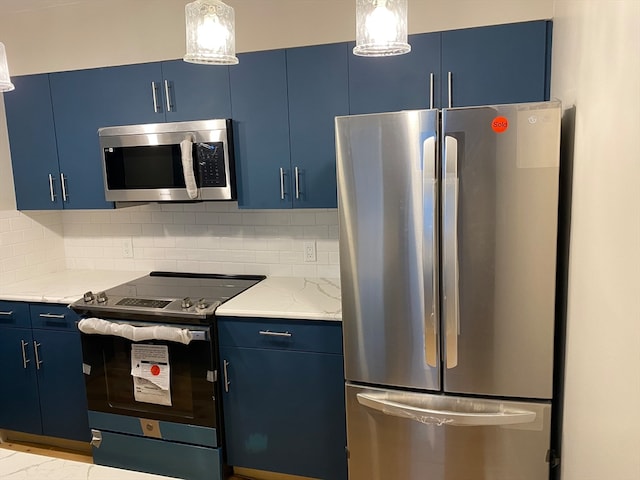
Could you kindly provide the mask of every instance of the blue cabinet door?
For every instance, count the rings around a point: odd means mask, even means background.
[[[161,62],[163,81],[163,99],[165,112],[165,118],[168,122],[212,119],[219,118],[231,118],[231,104],[229,80],[229,67],[191,64],[180,60]]]
[[[36,374],[34,350],[31,329],[23,328],[8,328],[2,327],[0,331],[0,380],[3,390],[0,400],[0,428],[34,434],[42,434],[40,411],[40,402]]]
[[[287,80],[285,50],[268,51],[239,54],[239,65],[230,67],[230,74],[237,184],[239,206],[245,208],[290,208],[292,203],[292,187],[290,166],[289,127],[287,96]]]
[[[80,336],[77,331],[65,331],[38,329],[33,329],[33,338],[38,346],[38,358],[41,363],[36,370],[41,404],[42,431],[45,435],[83,441],[90,441],[90,433],[87,414],[87,406],[84,379],[82,371],[82,358]]]
[[[65,176],[68,196],[64,204],[65,208],[80,209],[112,208],[112,203],[105,200],[101,156],[97,131],[100,127],[142,123],[158,123],[164,121],[164,110],[162,106],[162,79],[160,63],[145,64],[56,73],[50,75],[51,87],[57,139],[60,173]],[[154,112],[152,81],[157,83],[156,95],[159,108]]]
[[[442,105],[447,107],[450,94],[453,107],[541,101],[549,99],[550,22],[544,21],[528,22],[442,32],[442,76],[451,75],[451,92],[448,91],[447,82],[443,82],[442,97]]]
[[[62,208],[62,199],[60,185],[56,140],[49,82],[49,76],[45,74],[13,77],[16,90],[4,94],[4,98],[17,204],[17,210],[45,210]]]
[[[330,480],[347,479],[343,359],[342,355],[279,350],[271,350],[223,346],[220,350],[221,361],[225,362],[228,382],[228,392],[223,394],[223,404],[228,464],[236,466]]]
[[[349,114],[348,71],[348,55],[346,43],[287,49],[286,54],[290,134],[291,166],[294,184],[292,199],[294,208],[336,208],[337,202],[334,117]]]
[[[421,109],[430,108],[430,98],[433,89],[434,108],[439,107],[438,98],[440,80],[440,33],[428,33],[408,36],[412,51],[405,55],[386,57],[361,57],[351,54],[354,43],[349,43],[349,98],[351,114],[375,113],[411,109]]]

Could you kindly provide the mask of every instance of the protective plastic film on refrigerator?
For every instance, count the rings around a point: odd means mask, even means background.
[[[340,243],[349,462],[350,480],[424,479],[437,480],[539,480],[548,477],[553,387],[560,118],[562,109],[558,101],[455,109],[410,111],[336,118]]]

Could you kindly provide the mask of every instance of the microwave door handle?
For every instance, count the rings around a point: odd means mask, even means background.
[[[181,152],[181,158],[187,193],[190,199],[195,199],[198,195],[198,190],[195,178],[192,152],[193,148],[193,134],[188,134],[186,138],[180,142]]]

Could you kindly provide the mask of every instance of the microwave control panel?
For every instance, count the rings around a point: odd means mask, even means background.
[[[204,143],[200,142],[194,144],[194,156],[196,164],[196,170],[198,173],[200,187],[222,187],[227,186],[223,142],[214,142]]]

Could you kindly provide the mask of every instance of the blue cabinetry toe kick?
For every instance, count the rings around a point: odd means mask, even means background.
[[[89,411],[89,423],[94,434],[92,442],[93,458],[96,464],[182,478],[186,480],[223,480],[222,453],[217,441],[216,429],[212,428],[143,419],[99,412]]]

